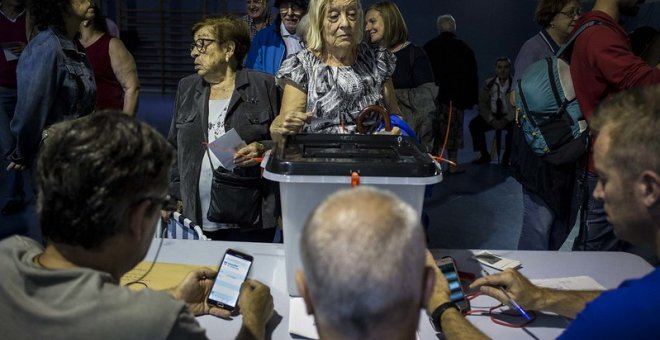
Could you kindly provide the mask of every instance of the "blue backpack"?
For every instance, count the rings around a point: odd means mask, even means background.
[[[527,143],[535,154],[541,157],[546,162],[557,165],[575,163],[584,155],[588,147],[588,140],[589,132],[587,124],[577,102],[570,72],[570,65],[561,57],[566,51],[570,54],[573,43],[582,32],[591,26],[605,23],[597,21],[589,21],[580,27],[562,47],[558,50],[554,56],[540,60],[532,64],[526,69],[516,85],[516,105],[518,109],[517,120]]]

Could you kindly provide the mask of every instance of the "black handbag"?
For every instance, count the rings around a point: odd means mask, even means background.
[[[264,185],[263,180],[260,175],[260,171],[257,171],[258,176],[248,176],[252,171],[237,171],[238,173],[227,170],[221,166],[216,168],[211,164],[213,171],[211,197],[209,209],[207,214],[208,220],[217,223],[238,224],[242,228],[260,228],[262,223],[261,218],[262,204]],[[239,170],[251,170],[249,169],[236,169]]]

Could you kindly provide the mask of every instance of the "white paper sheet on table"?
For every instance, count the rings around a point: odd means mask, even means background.
[[[311,339],[320,339],[315,325],[315,321],[312,315],[308,315],[306,311],[306,307],[302,297],[290,297],[289,314],[289,333],[305,337]]]
[[[291,297],[289,307],[289,333],[311,339],[320,339],[316,328],[314,317],[307,314],[305,303],[302,297]],[[420,340],[419,332],[416,332],[416,340]]]
[[[564,290],[605,290],[607,289],[592,278],[588,276],[577,276],[575,277],[552,278],[548,279],[539,279],[529,280],[534,284],[543,287]]]
[[[234,159],[235,153],[240,149],[246,146],[246,144],[237,133],[233,128],[216,139],[212,142],[208,144],[210,150],[218,159],[223,167],[228,170],[235,168]]]

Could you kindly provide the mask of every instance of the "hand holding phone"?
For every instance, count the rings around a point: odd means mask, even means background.
[[[451,257],[447,256],[436,261],[436,263],[442,273],[448,281],[450,301],[455,303],[462,313],[466,312],[470,310],[470,305],[462,287],[456,266],[454,261]]]
[[[228,249],[224,255],[219,267],[217,276],[208,297],[207,301],[210,306],[215,306],[233,312],[237,305],[242,285],[248,274],[253,261],[253,257],[247,254],[242,253],[232,249]]]
[[[185,302],[190,312],[196,316],[209,314],[224,318],[228,318],[232,315],[229,311],[219,308],[211,308],[207,302],[207,298],[216,276],[217,272],[208,268],[200,268],[190,272],[175,289],[171,292],[174,297]]]

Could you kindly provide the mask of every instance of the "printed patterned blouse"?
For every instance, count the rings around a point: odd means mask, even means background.
[[[330,66],[324,63],[309,50],[305,49],[297,54],[289,57],[284,61],[277,75],[278,78],[289,80],[299,85],[307,94],[306,111],[315,113],[311,123],[304,126],[303,132],[320,133],[354,133],[356,129],[356,122],[357,114],[365,107],[376,104],[384,107],[383,91],[385,82],[391,77],[396,65],[396,56],[384,48],[372,47],[362,42],[358,47],[356,60],[353,65],[340,67]],[[380,121],[378,113],[373,113],[363,121],[365,126],[369,131],[374,131]]]

